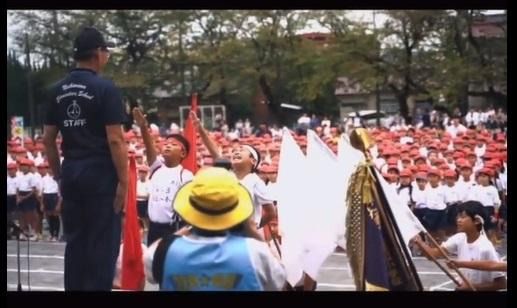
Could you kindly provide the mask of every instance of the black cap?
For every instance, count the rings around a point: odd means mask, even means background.
[[[74,54],[77,55],[87,51],[93,50],[99,47],[103,48],[114,47],[114,45],[106,42],[103,36],[96,28],[90,27],[85,27],[79,34],[76,38],[74,42]]]

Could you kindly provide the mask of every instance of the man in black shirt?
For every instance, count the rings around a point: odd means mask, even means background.
[[[78,64],[66,77],[50,88],[48,111],[44,124],[44,140],[50,165],[59,184],[63,200],[63,218],[64,230],[67,242],[65,253],[64,282],[65,290],[111,290],[114,271],[120,243],[121,215],[127,193],[127,152],[121,124],[126,120],[126,116],[120,92],[111,81],[102,78],[97,75],[107,64],[109,57],[108,45],[99,31],[88,27],[83,30],[74,41],[74,59]],[[64,159],[61,167],[56,141],[58,131],[62,136],[62,152]]]

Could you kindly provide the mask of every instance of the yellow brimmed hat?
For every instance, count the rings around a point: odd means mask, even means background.
[[[187,183],[179,189],[173,203],[174,210],[188,223],[203,230],[218,231],[226,230],[235,226],[249,218],[253,212],[253,205],[251,197],[246,188],[240,184],[237,178],[231,173],[223,168],[214,168],[201,169],[196,175],[192,181]]]

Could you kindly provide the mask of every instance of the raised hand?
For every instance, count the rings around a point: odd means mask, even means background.
[[[189,114],[192,119],[195,126],[199,128],[201,125],[200,119],[197,116],[195,112],[191,111],[190,112]]]
[[[134,120],[137,125],[141,128],[146,128],[148,123],[146,117],[141,111],[138,107],[134,107],[132,111]]]

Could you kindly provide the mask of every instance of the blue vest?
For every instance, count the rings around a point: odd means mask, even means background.
[[[251,257],[244,237],[229,235],[222,243],[196,243],[181,237],[176,239],[171,245],[167,251],[164,264],[163,278],[160,290],[167,291],[259,291],[263,290],[251,261]]]

